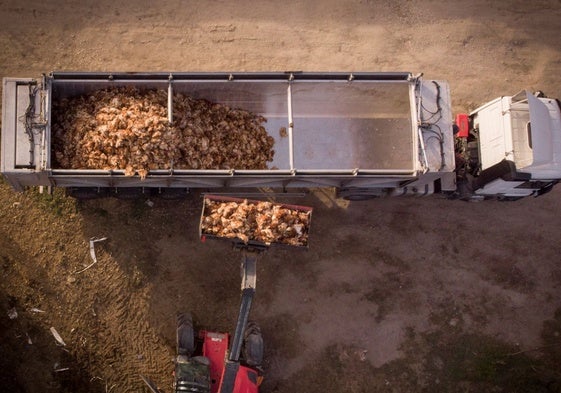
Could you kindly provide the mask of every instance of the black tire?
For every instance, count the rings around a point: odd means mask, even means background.
[[[144,196],[144,192],[143,188],[139,187],[120,187],[115,189],[113,196],[121,200],[135,200],[139,199]]]
[[[71,187],[66,189],[66,195],[74,198],[80,200],[90,200],[95,199],[102,198],[107,196],[107,188],[89,187]]]
[[[193,354],[195,349],[194,330],[193,326],[192,317],[190,313],[181,313],[177,315],[177,330],[176,334],[177,354],[191,357]]]
[[[165,200],[181,200],[187,198],[189,195],[189,190],[186,188],[161,188],[158,194],[155,194],[159,197]]]
[[[381,192],[378,190],[370,190],[362,188],[342,188],[337,190],[337,197],[350,201],[364,201],[373,199],[381,196]]]
[[[344,196],[343,199],[350,201],[365,201],[377,198],[377,196],[371,195],[347,195],[349,196]]]
[[[260,368],[263,362],[264,345],[261,331],[256,322],[250,321],[247,325],[244,335],[244,339],[242,349],[242,355],[244,363],[255,368]]]
[[[497,199],[498,201],[505,202],[514,202],[523,199],[524,197],[505,196],[498,196]]]

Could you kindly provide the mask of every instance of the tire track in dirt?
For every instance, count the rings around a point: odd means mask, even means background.
[[[152,288],[146,277],[128,261],[113,257],[101,242],[96,245],[97,263],[82,273],[75,273],[91,263],[88,246],[88,225],[70,200],[70,206],[57,206],[54,215],[51,205],[44,205],[33,192],[22,194],[15,194],[4,185],[0,185],[0,199],[14,208],[0,212],[0,234],[18,251],[17,282],[5,283],[9,295],[14,297],[23,308],[38,307],[45,311],[37,321],[38,327],[43,333],[41,342],[35,342],[38,347],[53,343],[49,329],[54,326],[68,346],[60,350],[60,367],[70,367],[69,372],[55,374],[64,391],[77,392],[104,392],[108,390],[122,392],[141,392],[144,386],[138,374],[147,375],[162,386],[171,383],[171,349],[149,321]],[[135,245],[123,244],[114,245],[129,251]],[[24,232],[18,228],[31,228]]]
[[[171,355],[166,348],[165,344],[150,324],[147,318],[149,306],[149,288],[134,289],[129,278],[112,258],[108,257],[104,261],[106,265],[102,282],[98,291],[98,318],[104,326],[96,340],[96,348],[92,348],[94,353],[100,353],[105,365],[99,371],[107,376],[110,386],[115,384],[118,391],[139,391],[143,385],[137,374],[146,375],[159,382],[158,377],[164,373],[167,368],[171,371],[170,362]]]

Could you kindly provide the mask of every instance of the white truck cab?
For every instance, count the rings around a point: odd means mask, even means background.
[[[476,167],[473,191],[475,195],[514,199],[532,195],[536,196],[548,191],[561,177],[561,113],[559,101],[526,91],[522,91],[516,95],[500,97],[474,110],[470,115],[472,129],[468,141],[468,150],[471,146],[472,167]],[[477,162],[474,166],[474,156],[477,156]],[[477,154],[474,142],[477,142]]]

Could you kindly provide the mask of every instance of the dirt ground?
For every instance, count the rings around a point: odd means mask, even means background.
[[[262,325],[266,348],[264,392],[561,392],[561,214],[559,209],[560,185],[547,195],[511,203],[490,201],[471,203],[447,200],[443,197],[382,199],[350,203],[335,199],[332,189],[313,190],[307,197],[287,201],[315,207],[309,251],[270,250],[258,263],[258,289],[251,317]],[[469,110],[490,99],[526,88],[561,98],[561,0],[552,1],[302,1],[128,1],[125,6],[113,1],[0,0],[0,76],[36,77],[51,70],[116,71],[410,71],[450,82],[455,112]],[[239,307],[239,255],[226,244],[198,241],[198,227],[201,199],[197,192],[178,202],[159,199],[130,201],[112,199],[78,202],[58,192],[49,196],[34,189],[16,194],[4,181],[0,185],[0,387],[10,392],[144,392],[139,374],[147,375],[170,393],[176,311],[190,309],[199,328],[232,331]],[[87,240],[105,235],[109,240],[96,244],[98,263],[81,273],[91,262]],[[57,346],[49,328],[54,327],[67,346]],[[10,320],[8,314],[14,307],[19,317]]]

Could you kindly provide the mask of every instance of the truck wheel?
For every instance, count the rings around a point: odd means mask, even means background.
[[[178,355],[184,355],[189,357],[193,355],[195,349],[194,334],[194,330],[193,326],[192,317],[190,313],[181,313],[177,315],[177,338],[177,351]]]
[[[139,187],[118,187],[120,188],[115,188],[115,193],[112,195],[118,199],[125,200],[135,200],[140,198],[143,196],[144,192],[143,188]]]
[[[350,201],[363,201],[373,199],[382,196],[382,190],[374,189],[374,190],[362,188],[342,188],[337,190],[337,197]]]
[[[497,199],[498,201],[505,202],[514,202],[523,199],[524,197],[505,196],[504,195],[502,196],[498,196]]]
[[[180,200],[186,198],[189,194],[189,189],[185,188],[161,188],[158,194],[156,195],[165,200]]]
[[[70,187],[65,190],[67,195],[80,200],[88,200],[102,198],[107,196],[107,189],[99,187]]]
[[[376,196],[370,195],[349,195],[342,198],[346,199],[344,200],[353,201],[363,201],[370,200],[376,198]]]
[[[244,333],[244,340],[242,349],[242,353],[244,361],[247,365],[252,367],[257,368],[261,367],[263,360],[263,356],[264,348],[262,335],[259,327],[256,322],[250,321],[247,325],[246,329]]]

